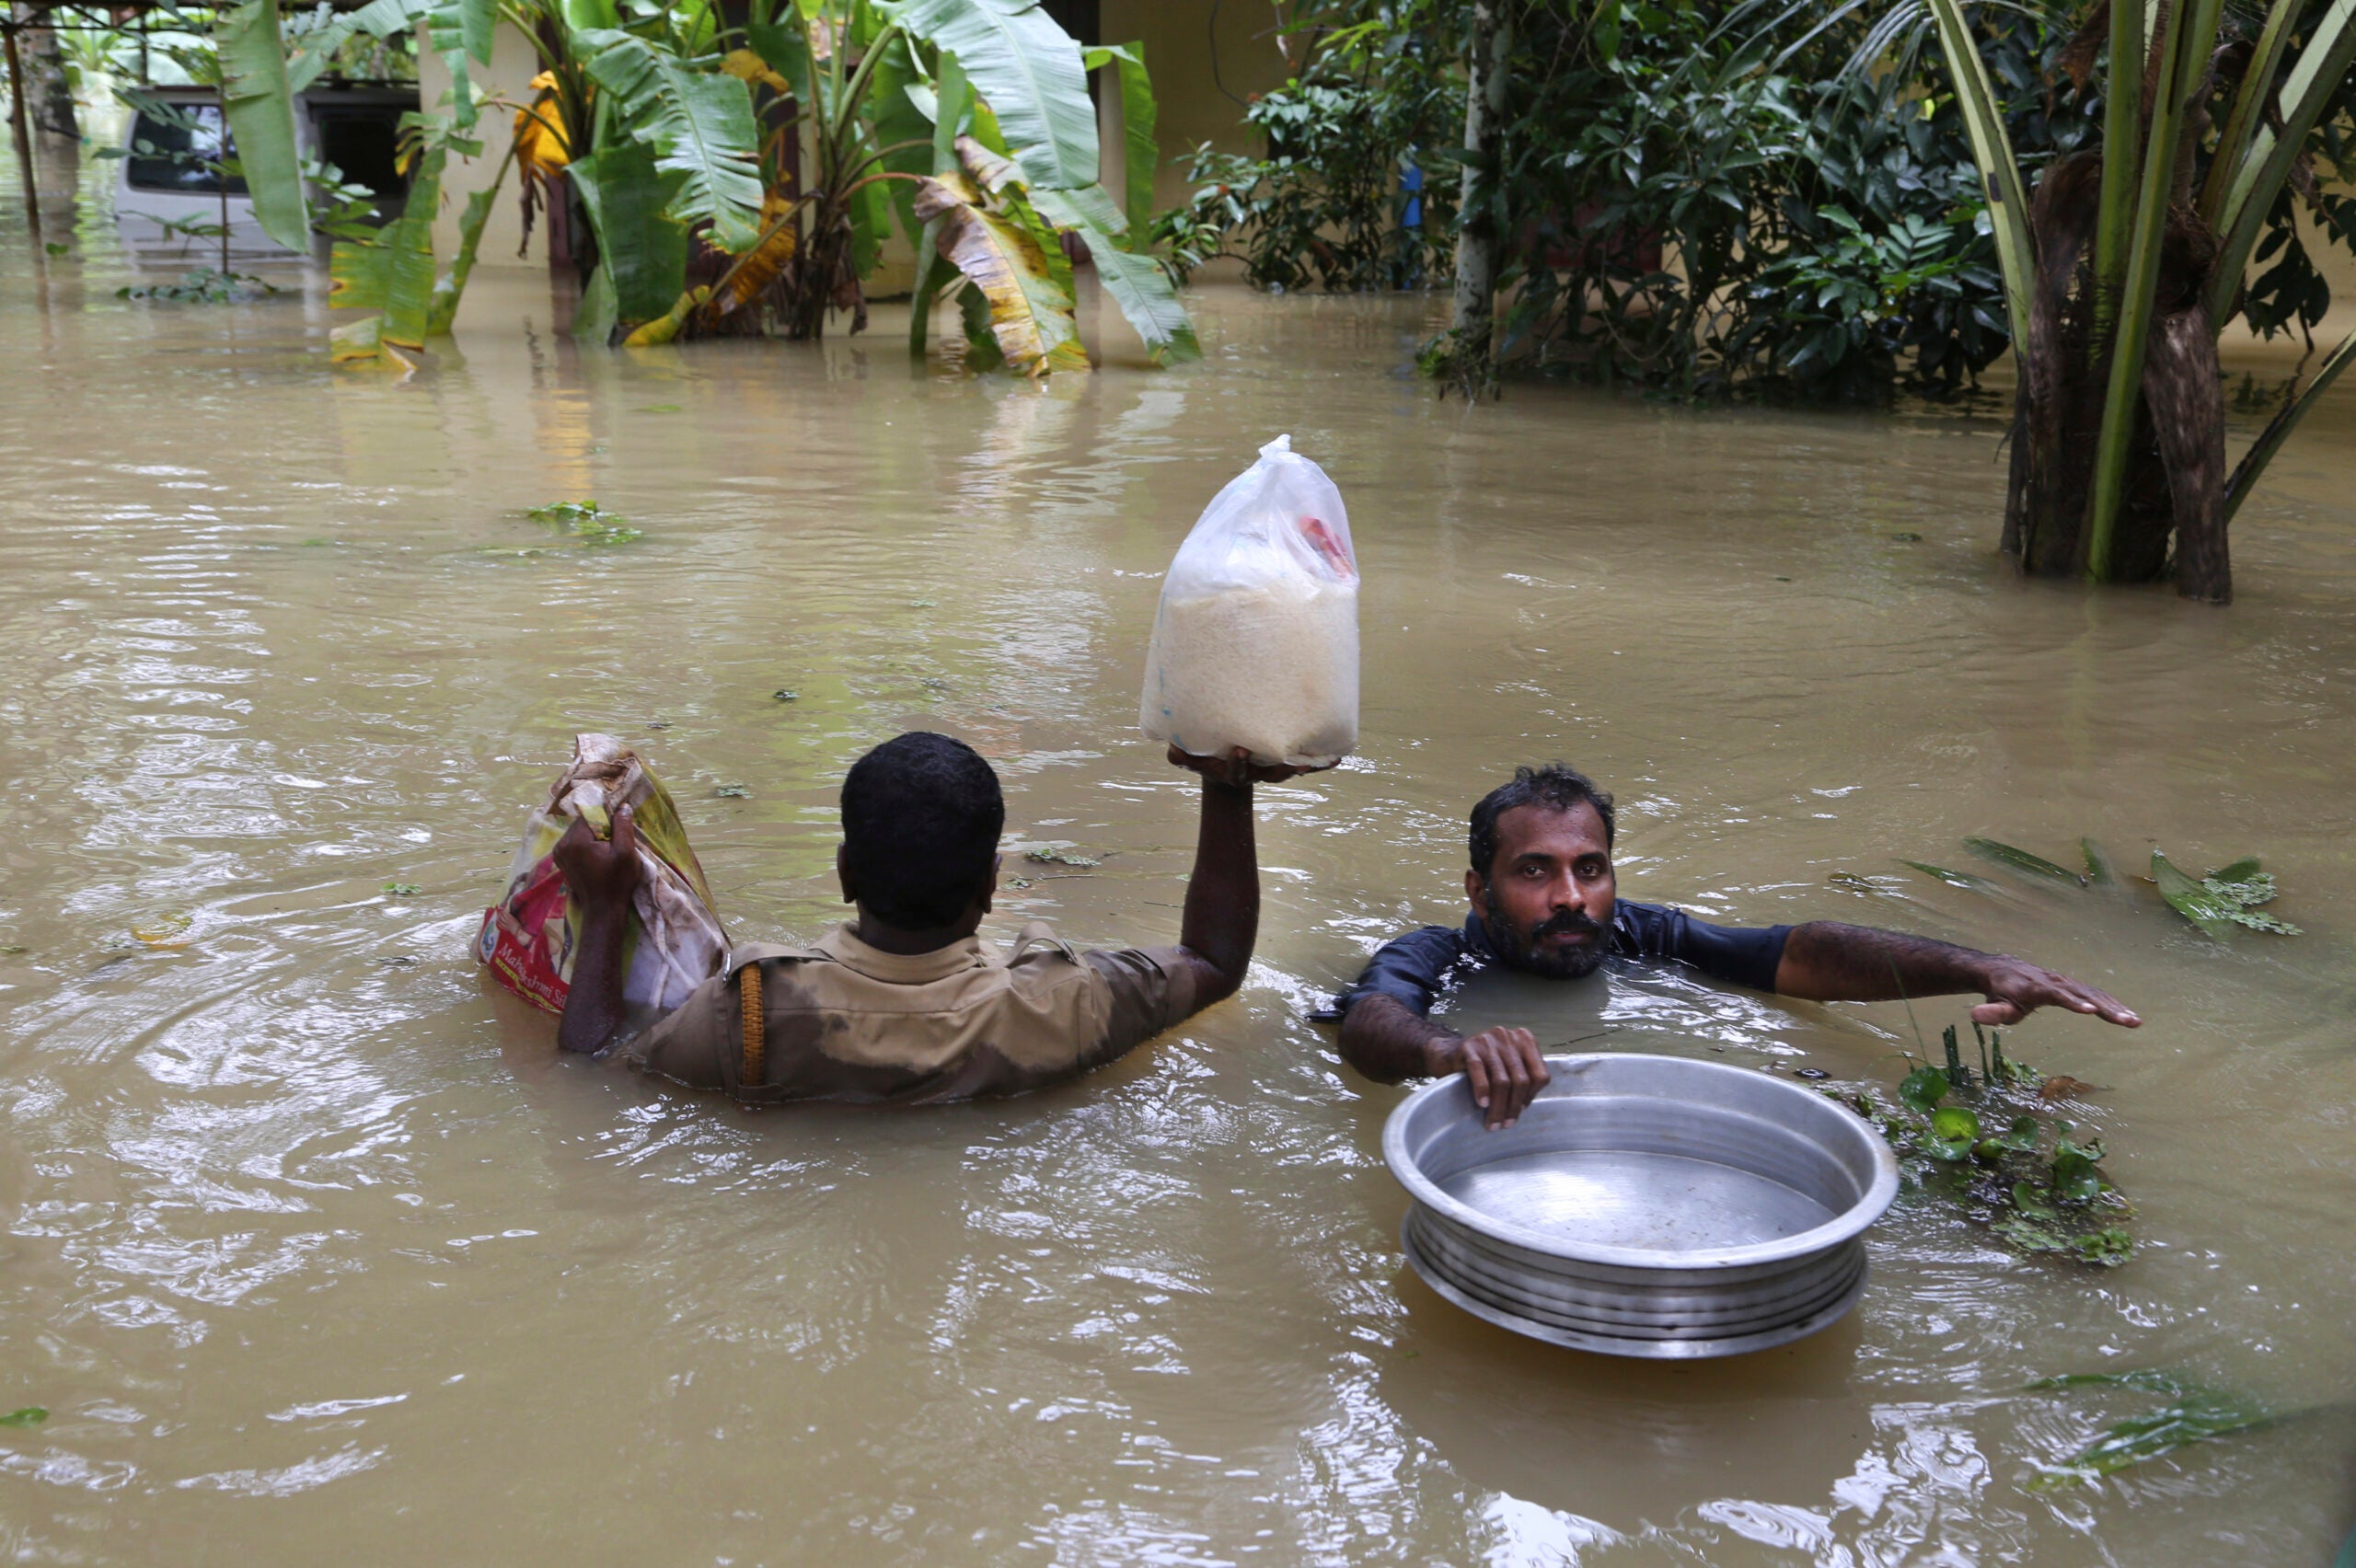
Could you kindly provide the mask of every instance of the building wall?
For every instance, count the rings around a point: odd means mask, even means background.
[[[1281,86],[1289,75],[1274,29],[1274,7],[1250,0],[1100,0],[1100,42],[1141,42],[1156,92],[1162,164],[1156,181],[1156,207],[1177,206],[1189,196],[1184,159],[1206,140],[1219,151],[1258,152],[1258,140],[1242,122],[1245,105],[1253,96]],[[1119,122],[1116,84],[1108,77],[1099,98],[1114,99],[1103,116],[1112,168],[1118,168]],[[1119,190],[1117,173],[1107,184]]]
[[[513,114],[486,108],[477,127],[484,153],[475,159],[450,158],[443,178],[443,201],[435,217],[433,241],[436,255],[445,262],[457,252],[459,219],[471,194],[488,186],[498,173],[513,141]],[[476,264],[480,268],[546,268],[545,229],[536,225],[525,255],[517,255],[522,236],[518,182],[512,169],[487,221]],[[503,23],[495,29],[491,66],[469,63],[474,81],[483,89],[517,103],[531,101],[530,81],[540,70],[535,50],[515,29]],[[421,28],[417,42],[421,107],[431,113],[442,102],[451,85],[448,71]]]

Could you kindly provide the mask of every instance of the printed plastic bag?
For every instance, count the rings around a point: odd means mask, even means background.
[[[1165,578],[1148,659],[1140,714],[1144,733],[1196,755],[1220,755],[1244,745],[1255,762],[1321,766],[1337,761],[1357,744],[1358,692],[1357,575],[1343,498],[1321,468],[1280,436],[1261,449],[1257,462],[1218,493],[1183,542]]]
[[[547,803],[527,813],[524,835],[502,900],[487,911],[476,945],[476,956],[502,986],[549,1011],[561,1012],[569,991],[581,926],[552,858],[552,849],[576,816],[586,818],[601,837],[610,836],[613,816],[624,804],[631,807],[644,877],[635,893],[629,933],[625,940],[625,1001],[666,1009],[678,1006],[699,983],[722,969],[729,950],[701,870],[666,790],[633,751],[612,736],[583,732],[574,739],[574,761],[552,786]]]

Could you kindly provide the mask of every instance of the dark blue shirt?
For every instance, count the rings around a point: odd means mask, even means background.
[[[1611,956],[1686,963],[1714,979],[1772,992],[1790,927],[1747,928],[1715,926],[1667,906],[1622,902],[1615,904],[1606,951]],[[1354,986],[1334,1000],[1335,1017],[1365,996],[1380,994],[1393,997],[1419,1016],[1426,1016],[1438,994],[1477,970],[1501,962],[1478,915],[1472,915],[1461,928],[1431,925],[1396,938],[1377,951]]]

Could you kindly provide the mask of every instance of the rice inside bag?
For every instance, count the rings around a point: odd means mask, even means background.
[[[1291,451],[1289,436],[1282,435],[1260,449],[1258,461],[1218,493],[1183,542],[1166,575],[1149,652],[1140,711],[1144,733],[1196,755],[1222,755],[1241,744],[1258,764],[1328,765],[1351,752],[1357,743],[1358,686],[1357,572],[1343,499],[1318,464]]]
[[[475,953],[500,984],[547,1010],[561,1012],[568,996],[582,927],[552,858],[553,847],[576,817],[586,818],[600,837],[610,837],[614,814],[627,804],[632,811],[644,876],[635,893],[625,948],[625,1001],[669,1010],[723,965],[729,950],[705,880],[667,790],[632,750],[609,734],[577,733],[572,763],[552,786],[546,804],[527,812],[523,837],[501,901],[486,911]]]

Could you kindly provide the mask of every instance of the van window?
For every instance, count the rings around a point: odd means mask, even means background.
[[[400,213],[409,181],[397,167],[396,151],[400,108],[327,104],[314,109],[311,116],[320,156],[341,172],[347,182],[364,187],[375,194],[377,215],[388,219]]]
[[[221,111],[217,104],[184,103],[171,106],[196,124],[194,133],[179,125],[160,121],[143,111],[133,122],[131,142],[135,153],[128,160],[127,180],[133,190],[212,195],[221,192],[220,178],[197,161],[177,161],[165,155],[176,152],[216,160],[222,157],[224,140]],[[245,195],[248,188],[242,176],[231,177],[226,189],[231,195]],[[146,143],[159,156],[141,156],[135,152],[140,143]]]

